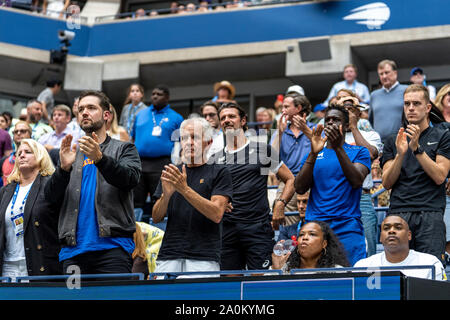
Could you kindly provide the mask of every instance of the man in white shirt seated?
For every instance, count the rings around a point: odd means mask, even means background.
[[[383,267],[394,267],[415,266],[434,266],[436,278],[436,280],[447,280],[444,268],[441,262],[434,255],[418,252],[408,248],[412,235],[407,222],[399,216],[394,214],[386,217],[383,221],[381,227],[380,241],[384,247],[384,252],[370,256],[357,262],[354,266],[355,268],[364,267],[370,268]],[[405,269],[400,271],[407,276],[419,278],[432,279],[432,271],[429,269]]]

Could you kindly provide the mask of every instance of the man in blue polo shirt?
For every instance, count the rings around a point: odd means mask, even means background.
[[[363,181],[371,169],[369,150],[361,146],[353,146],[345,143],[345,133],[349,123],[349,113],[344,107],[331,105],[327,110],[325,118],[325,129],[321,124],[314,129],[311,138],[311,153],[301,161],[301,169],[295,180],[295,186],[296,192],[301,194],[311,189],[306,213],[305,222],[319,220],[327,222],[336,234],[346,250],[348,258],[352,265],[361,259],[366,257],[365,237],[361,220],[360,201]],[[324,138],[322,132],[326,133]]]
[[[151,197],[155,191],[160,179],[161,173],[165,165],[169,164],[171,160],[171,154],[174,143],[172,136],[175,130],[178,130],[184,118],[172,109],[169,104],[169,89],[163,85],[157,85],[152,92],[152,106],[143,110],[136,115],[131,135],[132,139],[135,144],[140,156],[142,165],[142,174],[138,185],[134,190],[134,202],[135,208],[144,208],[148,193]],[[154,203],[153,198],[149,209],[150,214]]]
[[[300,126],[305,125],[312,129],[315,125],[305,119],[310,114],[311,108],[311,104],[306,96],[295,93],[290,93],[285,96],[282,106],[282,116],[278,128],[278,141],[275,142],[280,144],[280,158],[295,176],[300,170],[300,160],[310,152],[310,141],[302,131]],[[296,200],[297,194],[295,194],[285,208],[285,212],[292,212],[297,210]],[[297,223],[299,219],[298,215],[285,217],[285,227]],[[277,192],[277,199],[284,190],[284,183],[280,182]]]

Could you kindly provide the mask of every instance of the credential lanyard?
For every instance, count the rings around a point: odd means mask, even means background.
[[[139,104],[134,107],[133,106],[130,102],[130,107],[128,116],[127,125],[127,131],[130,132],[132,124],[133,124],[137,109],[139,108],[142,103],[141,101]]]
[[[156,120],[155,115],[153,110],[152,112],[153,124],[154,128],[157,127],[161,127],[162,123],[166,120],[163,119],[165,119],[164,115],[158,125],[156,124]]]
[[[25,204],[28,196],[31,189],[31,186],[30,188],[25,196],[19,209],[19,213],[15,215],[14,213],[14,209],[20,187],[19,183],[17,183],[14,194],[12,199],[11,212],[11,219],[15,232],[16,236],[18,236],[22,235],[24,231],[23,232],[24,206]]]

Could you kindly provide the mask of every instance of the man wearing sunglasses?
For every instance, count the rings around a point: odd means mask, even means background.
[[[232,201],[223,217],[223,231],[221,257],[221,270],[266,269],[271,265],[271,256],[274,244],[274,230],[278,230],[280,224],[285,223],[284,208],[294,194],[294,176],[285,164],[279,160],[278,153],[271,146],[264,143],[251,141],[244,135],[247,128],[247,116],[245,112],[236,102],[223,103],[219,110],[219,117],[221,126],[226,138],[226,145],[224,149],[210,158],[208,162],[212,163],[225,164],[231,173],[233,188]],[[285,183],[285,187],[279,198],[275,202],[271,219],[267,193],[267,176],[269,171],[277,175],[281,181]]]
[[[28,123],[24,121],[18,121],[15,125],[12,131],[13,133],[13,141],[15,145],[15,150],[17,150],[20,145],[20,142],[24,139],[31,139],[32,130]],[[7,184],[6,180],[8,176],[12,171],[14,167],[15,159],[15,152],[4,156],[0,161],[0,165],[2,177],[3,185]]]
[[[224,139],[223,132],[220,127],[220,123],[219,119],[218,110],[220,106],[220,102],[208,101],[201,106],[200,111],[202,116],[209,122],[212,127],[214,132],[213,135],[213,142],[207,154],[208,157],[221,150],[224,148]]]

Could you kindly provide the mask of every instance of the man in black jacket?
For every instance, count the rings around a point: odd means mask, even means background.
[[[133,234],[135,230],[132,190],[138,183],[141,172],[141,165],[138,153],[133,144],[112,139],[106,133],[105,125],[109,115],[110,100],[100,91],[86,91],[80,96],[78,108],[78,122],[86,135],[78,140],[79,148],[72,144],[72,136],[68,135],[63,139],[60,150],[60,164],[45,189],[45,195],[48,200],[60,204],[58,235],[63,245],[58,259],[63,262],[64,273],[72,265],[77,265],[83,274],[114,273],[131,273],[132,263],[131,254],[134,249]]]

